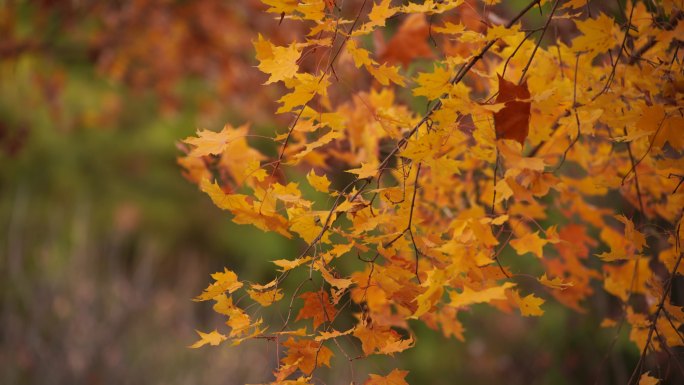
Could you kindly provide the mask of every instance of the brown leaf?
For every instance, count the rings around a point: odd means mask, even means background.
[[[496,134],[496,139],[512,139],[520,142],[523,146],[529,132],[529,127],[531,104],[528,100],[531,96],[526,81],[519,85],[517,85],[504,79],[498,74],[499,84],[499,92],[496,99],[496,103],[505,103],[505,107],[494,114],[494,118]]]

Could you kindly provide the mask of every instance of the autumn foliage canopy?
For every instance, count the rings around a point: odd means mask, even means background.
[[[336,363],[351,366],[349,382],[371,384],[405,384],[407,372],[400,369],[354,379],[353,362],[372,355],[394,355],[421,343],[409,324],[417,321],[442,332],[445,338],[465,339],[459,315],[479,303],[527,317],[544,317],[544,304],[552,300],[579,312],[585,312],[588,300],[600,290],[611,294],[620,305],[617,313],[606,313],[601,327],[628,328],[630,340],[643,352],[629,382],[656,383],[656,373],[649,370],[647,356],[683,345],[684,310],[670,298],[676,276],[684,273],[681,248],[684,201],[684,76],[682,72],[684,30],[682,1],[626,2],[619,15],[609,15],[585,1],[535,0],[504,12],[497,1],[431,0],[414,2],[385,0],[263,0],[265,11],[273,16],[270,29],[251,38],[264,87],[279,95],[274,116],[289,119],[289,125],[277,127],[271,138],[252,133],[249,123],[225,126],[221,131],[201,130],[181,143],[186,152],[179,160],[185,174],[220,208],[229,212],[233,221],[300,241],[299,255],[273,256],[274,279],[266,282],[245,282],[229,267],[212,275],[213,282],[195,300],[212,302],[214,311],[225,316],[225,328],[203,332],[192,346],[237,344],[250,339],[266,339],[277,347],[279,363],[272,380],[274,384],[314,384],[317,371]],[[277,325],[260,317],[262,307],[278,307],[284,316]]]

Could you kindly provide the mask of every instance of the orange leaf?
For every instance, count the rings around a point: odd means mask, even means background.
[[[539,237],[539,233],[538,231],[534,233],[528,233],[521,237],[517,239],[510,241],[510,244],[513,248],[519,255],[523,255],[530,252],[539,258],[543,258],[543,247],[548,241]]]
[[[408,371],[401,370],[397,369],[393,369],[387,376],[382,376],[374,374],[369,375],[370,378],[363,385],[409,385],[405,380],[405,378],[408,373]]]
[[[288,348],[287,356],[282,359],[282,362],[287,365],[296,365],[300,370],[306,374],[310,374],[316,367],[322,364],[330,367],[330,360],[333,355],[331,350],[317,342],[307,339],[303,339],[296,341],[291,337],[282,345]]]
[[[399,333],[389,327],[376,324],[368,325],[370,324],[362,323],[355,328],[353,335],[361,341],[364,354],[368,355],[376,353],[382,354],[393,355],[394,353],[402,351],[412,346],[414,340],[411,338],[403,340]]]
[[[329,322],[333,320],[337,312],[336,308],[330,302],[328,293],[324,291],[317,292],[307,292],[301,295],[300,298],[304,299],[304,305],[298,314],[296,320],[313,318],[313,325],[315,329],[321,324],[325,322]]]
[[[386,48],[380,56],[380,62],[400,63],[405,67],[415,59],[421,57],[428,58],[433,56],[433,52],[427,42],[429,34],[429,27],[426,16],[423,14],[417,13],[409,15],[402,23],[397,32],[388,43]]]

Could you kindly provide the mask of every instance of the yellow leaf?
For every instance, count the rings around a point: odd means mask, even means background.
[[[314,150],[323,146],[337,139],[344,137],[343,133],[339,131],[330,131],[323,135],[317,140],[313,142],[307,144],[303,150],[295,154],[293,157],[297,162],[309,154]]]
[[[398,339],[389,342],[378,350],[378,353],[392,356],[397,353],[407,350],[415,345],[415,341],[412,335],[407,339]]]
[[[307,174],[307,180],[316,191],[327,193],[329,188],[330,182],[325,174],[321,176],[316,175],[313,169]]]
[[[494,237],[492,233],[491,226],[480,221],[472,219],[474,220],[469,221],[470,228],[475,236],[480,242],[486,246],[494,246],[498,244],[498,240]]]
[[[605,274],[604,285],[606,291],[618,297],[624,301],[626,301],[630,293],[644,293],[647,289],[647,281],[652,277],[653,273],[649,267],[649,258],[641,258],[634,260],[629,260],[620,266],[604,265]]]
[[[531,294],[525,297],[521,297],[517,291],[513,291],[512,296],[514,300],[518,306],[520,310],[522,315],[526,317],[533,316],[540,316],[544,314],[544,312],[541,308],[541,306],[545,301],[542,299]]]
[[[283,293],[281,289],[276,289],[265,291],[260,291],[248,289],[247,292],[252,299],[257,302],[263,307],[267,307],[283,298]]]
[[[301,13],[303,18],[307,20],[312,20],[317,21],[325,19],[325,9],[326,5],[323,0],[309,0],[305,1],[301,1],[296,10]]]
[[[487,40],[493,40],[509,36],[513,36],[519,33],[519,25],[516,25],[510,28],[507,28],[503,25],[497,25],[487,29]]]
[[[282,13],[287,14],[291,14],[297,7],[299,0],[260,0],[267,5],[271,7],[266,10],[266,12],[280,14]]]
[[[508,221],[509,217],[508,215],[502,215],[495,218],[491,220],[492,225],[500,226],[501,225],[507,221]]]
[[[325,74],[321,76],[317,76],[309,73],[295,73],[293,79],[287,83],[288,88],[294,89],[293,91],[285,95],[277,101],[283,105],[277,111],[277,113],[283,113],[291,111],[296,107],[305,105],[317,95],[327,96],[327,89],[330,84],[329,75]]]
[[[300,235],[301,238],[308,243],[312,242],[321,234],[322,226],[316,220],[315,213],[298,208],[290,208],[287,210],[290,221],[290,230]]]
[[[315,337],[315,341],[319,342],[322,341],[335,338],[346,335],[351,334],[354,330],[353,328],[349,329],[349,330],[342,332],[335,330],[331,332],[327,332],[321,331],[318,336]]]
[[[376,4],[374,2],[372,10],[367,14],[370,21],[369,24],[373,26],[384,26],[386,19],[392,16],[396,13],[398,9],[391,6],[391,0],[381,0],[381,2]]]
[[[368,163],[362,163],[361,167],[355,169],[345,170],[349,173],[356,174],[359,179],[371,178],[375,176],[378,172],[377,165],[378,164],[370,162]]]
[[[242,282],[239,282],[235,273],[225,268],[223,272],[218,272],[211,275],[215,282],[205,289],[202,294],[194,299],[196,301],[204,301],[209,300],[226,292],[232,293],[243,286]]]
[[[352,57],[353,60],[356,67],[359,68],[363,66],[368,66],[372,65],[377,64],[371,57],[371,53],[366,49],[357,47],[355,40],[349,40],[346,45],[346,48]]]
[[[257,66],[262,72],[271,75],[265,84],[268,84],[289,79],[295,76],[299,68],[297,62],[300,56],[300,52],[298,48],[294,43],[289,46],[283,47],[273,45],[259,34],[258,39],[254,44],[257,52],[257,58],[261,63]]]
[[[613,31],[616,27],[615,22],[612,18],[602,12],[597,19],[588,19],[581,21],[576,21],[576,26],[583,34],[574,39],[572,45],[572,50],[576,53],[584,53],[590,60],[600,53],[606,52],[618,43],[614,36]]]
[[[461,294],[454,291],[449,292],[450,301],[449,306],[456,307],[460,307],[467,306],[472,304],[489,302],[493,300],[501,300],[506,299],[505,291],[515,286],[514,283],[507,282],[500,286],[493,287],[478,291],[473,290],[466,286],[465,285]]]
[[[451,74],[448,69],[436,66],[432,73],[420,73],[416,79],[418,86],[413,91],[414,96],[424,96],[431,100],[440,98],[444,93],[448,92],[450,86]]]
[[[563,290],[573,286],[573,282],[564,282],[560,277],[556,277],[553,279],[549,279],[545,273],[544,275],[537,280],[544,286],[554,289]]]
[[[446,34],[460,34],[464,32],[465,31],[465,27],[463,24],[459,23],[460,24],[455,24],[450,22],[446,22],[443,26],[437,26],[433,27],[433,31],[437,33]]]
[[[236,129],[227,124],[220,132],[216,132],[208,130],[197,130],[197,137],[188,137],[182,141],[195,147],[191,151],[187,156],[194,157],[199,157],[211,154],[217,155],[222,153],[229,144],[234,140],[243,137],[247,134],[247,126],[242,126]]]
[[[511,241],[510,244],[513,248],[519,255],[523,255],[529,252],[533,253],[536,256],[541,259],[543,256],[543,247],[548,241],[539,237],[539,233],[538,231],[534,233],[528,233],[522,237]]]
[[[271,261],[282,269],[279,271],[285,272],[293,269],[311,260],[311,257],[307,256],[306,257],[298,258],[294,260],[284,260],[286,259],[277,260]]]
[[[462,4],[465,0],[426,0],[422,3],[414,2],[409,2],[401,8],[401,11],[407,13],[417,13],[436,14],[440,14],[446,12],[455,8]]]
[[[214,346],[216,346],[227,339],[227,337],[221,334],[216,330],[209,333],[204,333],[196,330],[201,339],[188,347],[193,348],[198,348],[207,344]]]
[[[317,260],[315,264],[314,263],[314,268],[321,273],[326,282],[327,282],[332,286],[338,289],[347,289],[354,282],[350,279],[346,278],[337,278],[328,270],[326,266],[321,260]]]
[[[639,382],[639,385],[657,385],[660,381],[659,379],[654,377],[650,376],[650,372],[647,372],[641,375]]]
[[[332,351],[318,342],[308,339],[295,340],[291,338],[282,344],[287,348],[287,356],[282,359],[282,362],[286,364],[295,364],[304,374],[310,374],[317,366],[322,365],[330,366],[330,360],[333,355]]]
[[[275,231],[288,238],[291,238],[291,234],[287,230],[288,222],[283,216],[274,212],[266,212],[258,201],[256,204],[250,204],[247,200],[247,196],[240,194],[226,194],[219,185],[204,178],[200,184],[201,190],[208,194],[216,206],[225,210],[228,210],[234,215],[233,222],[240,224],[251,224],[265,231]]]
[[[382,85],[387,86],[392,82],[403,87],[405,84],[404,78],[398,73],[400,67],[394,66],[390,66],[386,64],[383,64],[379,66],[367,65],[366,68],[373,77]]]
[[[415,302],[419,305],[412,316],[412,318],[417,318],[430,311],[437,301],[440,300],[444,291],[443,287],[446,281],[446,272],[442,269],[436,269],[428,272],[427,280],[421,285],[428,288],[426,290],[415,298]]]

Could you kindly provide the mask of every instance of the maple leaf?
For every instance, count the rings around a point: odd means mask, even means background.
[[[308,181],[311,185],[316,191],[323,192],[327,193],[330,185],[330,181],[328,179],[325,175],[319,176],[315,173],[313,169],[306,176]]]
[[[266,12],[279,14],[283,13],[284,14],[291,14],[297,7],[299,0],[260,0],[265,4],[269,6]]]
[[[319,342],[331,339],[350,334],[355,330],[353,328],[346,331],[342,332],[335,330],[332,331],[334,332],[320,332],[318,336],[315,337],[315,341]]]
[[[464,3],[464,0],[427,0],[421,3],[411,2],[403,6],[402,11],[408,13],[416,13],[439,14],[446,12],[455,8]]]
[[[200,187],[204,192],[208,194],[216,206],[223,209],[228,210],[234,215],[233,222],[240,224],[251,224],[263,230],[275,231],[288,238],[291,238],[291,234],[287,231],[288,221],[281,215],[273,212],[269,213],[263,210],[260,203],[250,204],[248,200],[248,196],[241,194],[227,194],[216,184],[206,179],[201,182]]]
[[[363,66],[369,66],[377,64],[371,57],[371,53],[366,49],[357,47],[355,40],[349,40],[346,45],[346,49],[351,55],[353,60],[356,67],[359,68]]]
[[[448,304],[453,307],[462,307],[478,303],[485,303],[494,300],[499,300],[506,299],[505,293],[507,289],[514,287],[514,283],[507,282],[502,285],[484,289],[480,291],[473,290],[466,286],[465,285],[461,294],[454,291],[449,292],[449,296],[452,301]]]
[[[247,292],[251,298],[262,306],[267,307],[283,298],[283,293],[282,289],[276,289],[265,291],[260,291],[248,289]]]
[[[453,34],[457,35],[462,33],[464,32],[466,27],[462,24],[456,24],[451,22],[447,22],[442,26],[434,26],[433,29],[434,32],[444,34]]]
[[[401,339],[399,333],[387,326],[383,326],[375,324],[369,324],[366,322],[362,322],[355,327],[353,335],[361,341],[363,351],[365,356],[376,353],[392,355],[397,352],[403,351],[413,345],[413,338],[405,339]]]
[[[298,61],[301,53],[296,44],[292,44],[286,47],[276,46],[265,40],[260,33],[258,39],[254,44],[256,51],[256,56],[260,63],[257,67],[263,72],[270,75],[269,79],[263,84],[268,84],[293,78],[299,69]]]
[[[390,341],[379,349],[378,353],[392,356],[396,353],[398,353],[408,349],[414,346],[416,341],[414,339],[411,335],[408,339],[397,339],[393,341]]]
[[[420,73],[415,81],[419,86],[412,91],[415,96],[424,96],[431,100],[439,98],[450,88],[451,73],[445,68],[439,67],[435,67],[433,73]]]
[[[583,34],[573,40],[572,47],[573,51],[577,53],[582,53],[591,59],[600,53],[605,52],[617,44],[617,40],[614,37],[613,32],[616,27],[613,19],[602,12],[596,19],[588,19],[576,22],[576,26]]]
[[[636,260],[630,260],[619,266],[603,266],[606,274],[604,285],[606,291],[625,301],[631,293],[644,293],[646,290],[646,283],[652,274],[648,267],[648,259],[644,258]]]
[[[510,36],[514,36],[519,33],[519,26],[515,26],[508,28],[502,25],[497,25],[488,29],[487,31],[486,40],[490,41]]]
[[[196,330],[201,339],[188,347],[193,348],[198,348],[203,346],[207,344],[214,346],[218,346],[219,344],[227,339],[227,337],[223,335],[216,330],[209,333],[204,333]]]
[[[332,351],[318,342],[308,339],[302,339],[296,340],[291,337],[283,343],[284,347],[288,348],[287,355],[281,360],[284,364],[295,365],[305,374],[310,374],[319,365],[325,365],[330,367],[330,360],[333,355]]]
[[[313,242],[321,233],[322,227],[317,220],[316,214],[313,212],[305,210],[301,208],[290,208],[287,210],[290,221],[290,230],[300,235],[301,238],[308,243]],[[327,237],[321,241],[326,241]]]
[[[429,27],[426,16],[418,12],[407,17],[402,23],[396,33],[388,43],[386,47],[379,56],[380,62],[400,63],[405,67],[417,58],[428,58],[433,56],[432,50],[428,44],[427,39],[429,35]]]
[[[669,303],[660,266],[673,275],[684,270],[677,253],[682,235],[662,235],[678,228],[681,221],[684,140],[680,102],[684,78],[677,70],[677,47],[684,25],[676,22],[676,7],[666,2],[655,12],[641,2],[626,5],[624,32],[609,15],[585,18],[582,0],[555,2],[542,29],[521,31],[521,19],[536,3],[506,22],[464,0],[393,1],[375,0],[365,8],[330,0],[266,1],[268,12],[279,14],[292,30],[278,36],[278,46],[260,35],[254,43],[259,68],[268,75],[268,83],[281,82],[287,90],[278,101],[277,113],[290,113],[294,121],[274,138],[281,148],[271,160],[246,141],[246,127],[215,133],[201,130],[181,146],[186,155],[179,163],[216,205],[231,212],[236,223],[250,223],[266,231],[298,235],[308,244],[303,256],[273,261],[282,274],[266,285],[250,285],[246,292],[258,306],[268,306],[285,296],[281,284],[291,270],[306,264],[326,288],[296,293],[304,302],[295,319],[311,321],[315,331],[307,336],[307,329],[275,331],[274,336],[298,336],[280,344],[288,352],[277,371],[275,384],[310,382],[308,377],[288,381],[298,370],[307,375],[317,367],[316,356],[325,350],[322,342],[353,334],[365,357],[372,354],[394,355],[416,344],[409,326],[410,318],[463,341],[463,327],[457,317],[463,307],[486,302],[505,312],[518,308],[524,317],[542,315],[544,300],[536,293],[523,296],[508,279],[511,268],[498,260],[501,245],[509,244],[520,255],[531,253],[538,257],[528,262],[545,273],[536,280],[560,303],[583,313],[582,303],[600,290],[626,301],[636,293],[650,306],[626,307],[625,321],[631,326],[630,339],[642,349],[650,344],[651,322],[668,345],[681,344],[677,331],[684,319],[684,312]],[[214,311],[227,317],[232,343],[262,335],[261,321],[232,303],[231,291],[241,284],[236,278],[207,289],[199,298],[215,300]],[[574,20],[580,36],[564,30],[547,45],[530,42],[531,32],[540,31],[543,37],[550,23],[562,19]],[[407,83],[400,70],[419,58],[431,58],[431,63],[418,69],[412,94],[402,88]],[[406,373],[396,370],[385,376],[371,375],[367,383],[404,385]],[[344,331],[335,330],[331,321],[349,316],[359,310],[358,321]],[[499,67],[517,74],[524,68],[524,82],[516,84],[494,74]],[[385,45],[383,27],[397,14],[397,29]],[[460,7],[433,28],[427,17]],[[351,167],[352,184],[337,180],[346,166]],[[303,190],[286,179],[303,180],[302,169],[311,188]],[[443,57],[436,58],[428,41],[432,33],[439,34],[434,42]],[[477,100],[498,90],[494,103]],[[427,111],[413,96],[431,99]],[[663,232],[651,231],[654,219]],[[353,256],[366,263],[345,263]],[[543,253],[548,243],[557,253]],[[485,0],[485,6],[496,5],[498,0]],[[598,240],[589,229],[600,229]],[[307,193],[323,201],[307,200]],[[665,310],[672,320],[658,316]],[[639,217],[639,225],[626,218]]]
[[[304,305],[298,313],[296,320],[305,319],[313,319],[313,324],[315,330],[318,326],[325,322],[331,322],[335,317],[337,313],[337,310],[330,301],[328,293],[324,291],[317,292],[306,292],[299,296],[304,300]]]
[[[397,369],[393,369],[388,375],[384,376],[373,374],[369,374],[369,379],[364,382],[364,385],[409,385],[405,380],[405,378],[408,373],[408,371],[401,370]]]
[[[374,177],[378,173],[377,164],[375,163],[363,163],[360,168],[345,170],[349,173],[356,174],[359,179]]]
[[[387,18],[391,17],[396,13],[398,9],[391,6],[391,0],[381,0],[380,3],[374,3],[372,8],[368,15],[370,22],[362,28],[362,30],[371,29],[378,26],[384,26]]]
[[[326,96],[330,83],[328,74],[318,76],[307,73],[296,73],[292,79],[286,82],[286,86],[294,91],[285,95],[277,101],[283,105],[277,111],[277,113],[283,113],[291,111],[296,107],[305,105],[317,95]]]
[[[560,277],[556,277],[550,280],[545,273],[544,275],[537,280],[545,286],[554,289],[564,290],[568,288],[573,286],[573,283],[569,282],[564,282]]]
[[[321,273],[326,282],[327,282],[333,287],[342,290],[346,289],[351,286],[354,282],[350,279],[344,278],[338,278],[333,275],[323,262],[319,260],[314,263],[314,268]]]
[[[391,66],[384,63],[378,66],[372,65],[367,65],[366,68],[373,77],[382,85],[387,86],[392,82],[403,87],[405,84],[404,78],[399,74],[399,68],[395,66]]]
[[[199,157],[212,154],[217,155],[222,153],[232,141],[245,136],[248,129],[246,125],[238,128],[237,129],[227,124],[220,132],[216,132],[208,130],[197,130],[197,137],[188,137],[182,141],[195,147],[190,152],[187,156],[194,157]]]
[[[216,272],[210,276],[216,281],[205,289],[202,294],[194,299],[196,301],[205,301],[210,300],[226,292],[232,293],[243,286],[242,282],[239,282],[235,273],[225,268],[223,272]]]
[[[505,107],[494,114],[495,130],[497,139],[512,139],[518,141],[523,147],[529,132],[529,124],[531,111],[530,94],[526,79],[520,86],[506,80],[501,76],[497,74],[499,85],[499,91],[496,99],[496,103],[505,103]]]
[[[283,259],[271,261],[273,263],[277,266],[281,268],[280,272],[285,272],[293,269],[304,264],[305,263],[311,260],[311,257],[303,257],[292,260],[287,260]]]
[[[543,246],[548,243],[548,241],[539,237],[539,233],[538,231],[534,233],[527,233],[520,238],[510,241],[510,244],[513,248],[519,255],[523,255],[530,252],[539,258],[543,258]]]
[[[530,294],[522,298],[516,290],[510,292],[513,300],[518,306],[520,310],[522,315],[526,317],[533,316],[540,316],[544,314],[544,312],[541,308],[541,305],[545,302],[542,298],[537,297],[533,294]]]

